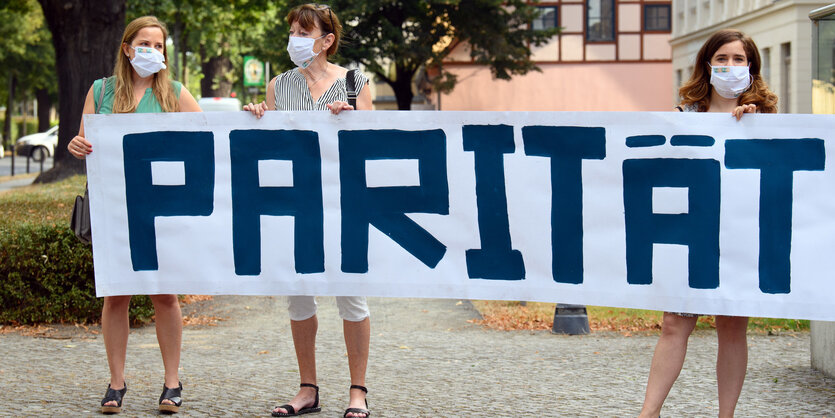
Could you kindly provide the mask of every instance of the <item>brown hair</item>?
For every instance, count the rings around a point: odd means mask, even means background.
[[[736,41],[741,41],[749,64],[749,72],[752,78],[751,86],[736,99],[738,104],[755,104],[759,113],[776,113],[778,98],[768,87],[761,75],[761,59],[757,47],[752,39],[740,31],[733,29],[725,29],[717,32],[708,39],[697,54],[691,77],[679,90],[682,105],[696,105],[700,113],[708,110],[713,86],[710,83],[710,74],[707,70],[707,66],[714,54],[725,44]]]
[[[153,16],[144,16],[133,20],[126,26],[117,56],[114,72],[116,80],[114,94],[113,113],[130,113],[135,112],[136,108],[133,86],[132,66],[129,59],[125,54],[123,50],[124,45],[130,45],[140,30],[149,27],[159,27],[163,34],[163,43],[168,37],[168,32],[164,24]],[[152,90],[163,111],[168,112],[174,112],[179,111],[179,101],[169,79],[169,72],[166,68],[153,75]],[[163,54],[167,63],[167,47],[163,46]]]
[[[328,56],[335,54],[338,48],[342,35],[342,26],[336,14],[327,5],[305,4],[296,7],[291,10],[287,16],[286,20],[289,25],[297,21],[301,27],[309,31],[314,29],[317,23],[324,34],[333,34],[335,39],[332,45],[327,49],[326,54]]]

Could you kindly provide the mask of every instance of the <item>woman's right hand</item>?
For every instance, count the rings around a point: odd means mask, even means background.
[[[257,104],[250,103],[243,106],[243,111],[250,111],[256,118],[260,119],[264,114],[267,109],[267,106],[265,102],[262,102]]]
[[[80,136],[75,136],[68,145],[68,150],[75,158],[80,159],[85,159],[87,155],[92,152],[92,145],[84,137]]]
[[[746,104],[735,107],[731,114],[739,121],[744,113],[756,113],[757,109],[755,104]]]

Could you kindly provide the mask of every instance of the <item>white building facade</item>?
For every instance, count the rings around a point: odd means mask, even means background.
[[[820,114],[835,114],[835,3],[815,10],[809,14],[813,27],[813,40],[812,44],[813,54],[813,67],[812,90],[813,113]],[[812,367],[835,378],[835,322],[811,321],[811,341],[810,346]]]
[[[830,0],[672,0],[672,51],[673,83],[671,87],[673,98],[677,100],[679,86],[688,79],[692,71],[696,54],[706,40],[719,29],[734,28],[750,35],[759,48],[762,60],[762,75],[769,86],[779,97],[778,110],[782,113],[812,113],[812,24],[809,18],[810,11],[829,4]]]

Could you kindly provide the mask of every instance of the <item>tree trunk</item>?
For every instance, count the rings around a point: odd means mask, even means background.
[[[185,50],[183,50],[181,57],[181,62],[183,63],[182,68],[182,76],[180,80],[181,83],[185,86],[187,86],[188,82],[187,56]]]
[[[6,107],[4,124],[3,131],[3,140],[10,144],[14,144],[11,135],[12,117],[14,101],[15,89],[17,81],[14,73],[12,72],[9,77],[8,95]]]
[[[36,92],[36,97],[38,104],[38,132],[44,132],[50,128],[50,115],[52,104],[52,102],[47,89],[38,89]]]
[[[175,48],[173,56],[173,67],[170,71],[174,78],[182,82],[182,79],[178,76],[181,71],[180,51],[181,53],[183,25],[181,20],[181,16],[178,11],[175,15],[175,20],[171,26],[171,34]]]
[[[48,26],[51,31],[53,43],[56,54],[56,64],[58,79],[58,96],[60,128],[58,145],[56,149],[54,167],[37,177],[36,182],[52,182],[77,174],[84,173],[84,162],[76,159],[67,151],[67,145],[78,132],[84,102],[88,91],[94,80],[112,74],[117,51],[125,23],[125,0],[39,0]]]
[[[21,129],[19,133],[19,137],[22,137],[28,135],[28,130],[27,126],[28,114],[29,109],[28,106],[28,100],[24,97],[21,108]]]
[[[188,47],[187,45],[189,33],[184,28],[180,40],[181,44],[178,47],[178,51],[181,55],[181,63],[182,61],[181,69],[182,75],[179,81],[185,86],[187,87],[188,83],[188,70],[187,51]]]
[[[228,97],[231,92],[232,83],[226,79],[226,75],[231,69],[231,63],[228,57],[224,56],[215,56],[203,61],[202,70],[204,76],[201,82],[201,97]],[[205,55],[201,53],[201,56],[205,57]]]
[[[395,94],[398,106],[398,110],[411,110],[411,106],[414,95],[412,91],[412,79],[414,75],[414,71],[410,71],[399,66],[396,66],[396,78],[390,84]]]

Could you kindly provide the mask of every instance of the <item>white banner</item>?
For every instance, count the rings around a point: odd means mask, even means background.
[[[835,174],[825,163],[835,140],[835,115],[745,115],[739,123],[728,114],[592,112],[374,112],[269,112],[259,121],[246,112],[107,115],[85,115],[85,129],[95,151],[87,159],[97,294],[292,294],[528,300],[715,314],[835,320],[835,222]]]

